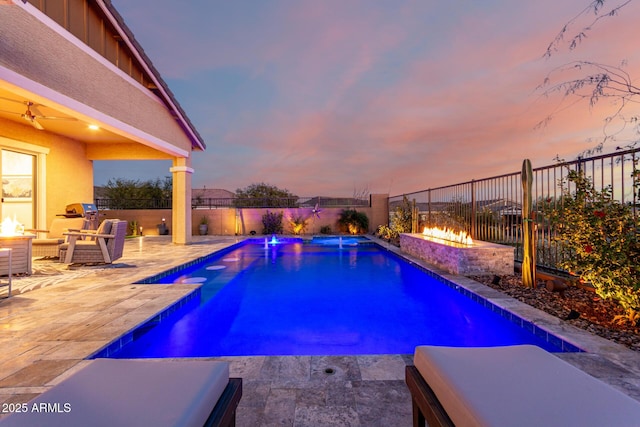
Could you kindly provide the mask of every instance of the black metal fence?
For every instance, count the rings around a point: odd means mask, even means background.
[[[370,206],[370,199],[352,198],[308,197],[294,196],[296,197],[282,198],[269,197],[251,198],[201,198],[197,197],[192,199],[192,206],[195,208],[207,208],[211,209],[220,208],[314,208],[316,205],[323,208],[336,207],[361,207]]]
[[[391,222],[397,208],[407,202],[416,204],[419,212],[419,230],[426,226],[433,227],[447,227],[468,232],[475,239],[514,246],[516,250],[516,260],[522,260],[522,194],[521,171],[508,174],[389,197],[390,217]],[[638,148],[560,163],[533,169],[534,175],[532,194],[537,227],[536,260],[539,266],[554,269],[560,259],[562,252],[555,241],[553,227],[545,219],[541,207],[544,203],[551,208],[562,202],[562,184],[571,170],[581,171],[591,179],[597,191],[610,186],[614,200],[636,207],[640,196],[636,193],[633,176],[637,167]],[[572,193],[575,189],[565,184]]]
[[[97,210],[109,210],[132,209],[172,209],[172,199],[112,199],[98,198],[94,200]]]
[[[310,197],[272,198],[267,197],[259,198],[208,198],[196,197],[192,198],[192,208],[197,209],[243,208],[313,208],[317,206],[320,208],[328,208],[332,207],[339,208],[366,207],[370,206],[370,199],[354,198],[342,198],[320,197]],[[94,201],[98,210],[130,209],[172,209],[172,199],[104,199],[101,198]]]

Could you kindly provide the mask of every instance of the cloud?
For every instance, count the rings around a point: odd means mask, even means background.
[[[603,20],[575,52],[559,51],[549,60],[542,59],[545,48],[565,22],[585,6],[585,0],[522,2],[504,0],[447,2],[408,0],[299,1],[289,0],[231,2],[200,0],[185,4],[163,0],[114,1],[208,144],[208,151],[194,155],[194,185],[234,189],[262,181],[285,187],[301,195],[349,195],[355,187],[368,186],[372,191],[402,193],[519,170],[523,157],[531,158],[535,166],[551,163],[556,154],[569,158],[591,146],[587,139],[602,134],[602,118],[611,107],[606,103],[592,110],[580,104],[562,111],[562,96],[544,97],[536,88],[553,68],[575,59],[595,59],[615,64],[626,57],[631,75],[640,73],[640,54],[633,44],[640,34],[634,21],[640,9],[634,2],[618,16]],[[559,112],[547,126],[536,130],[535,125],[555,111]]]

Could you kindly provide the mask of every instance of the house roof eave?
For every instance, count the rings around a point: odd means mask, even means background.
[[[120,32],[124,43],[128,45],[134,55],[138,56],[140,63],[153,81],[157,87],[156,94],[162,98],[170,108],[172,114],[178,123],[192,142],[192,148],[199,151],[203,151],[207,148],[201,136],[163,79],[142,47],[137,41],[132,32],[125,23],[123,18],[111,3],[111,0],[98,0],[97,3],[101,8],[114,27]]]

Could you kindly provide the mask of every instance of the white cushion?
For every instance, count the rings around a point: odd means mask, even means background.
[[[87,366],[27,404],[28,413],[17,413],[0,420],[0,426],[45,426],[49,427],[98,426],[203,426],[229,381],[229,363],[200,360],[128,360],[96,359]],[[59,404],[61,413],[42,413],[30,410],[41,403]],[[64,404],[68,404],[69,411],[65,413]]]
[[[453,422],[458,426],[616,426],[640,426],[640,403],[612,387],[538,347],[530,345],[517,346],[481,348],[464,348],[425,346],[417,346],[414,357],[414,364],[436,395]]]
[[[101,222],[101,223],[96,231],[96,234],[110,234],[112,229],[112,225],[114,220],[110,220],[106,219]]]

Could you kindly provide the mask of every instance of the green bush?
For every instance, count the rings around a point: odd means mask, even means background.
[[[631,206],[619,202],[613,198],[610,185],[601,190],[595,190],[593,183],[580,172],[570,171],[562,184],[562,202],[558,207],[548,209],[546,213],[556,232],[556,239],[560,244],[563,254],[560,267],[579,277],[581,281],[591,283],[598,295],[603,298],[616,300],[627,312],[626,318],[637,322],[640,309],[640,218],[634,215]],[[636,190],[638,187],[638,174],[634,175]],[[568,190],[571,184],[575,189],[573,193]]]
[[[359,212],[355,210],[351,209],[347,209],[342,211],[338,220],[338,224],[342,232],[348,232],[349,234],[353,234],[366,233],[368,230],[369,220],[365,213]]]
[[[268,211],[262,216],[263,230],[263,234],[267,235],[270,234],[283,234],[283,223],[282,225],[283,217],[283,212],[272,212]]]

